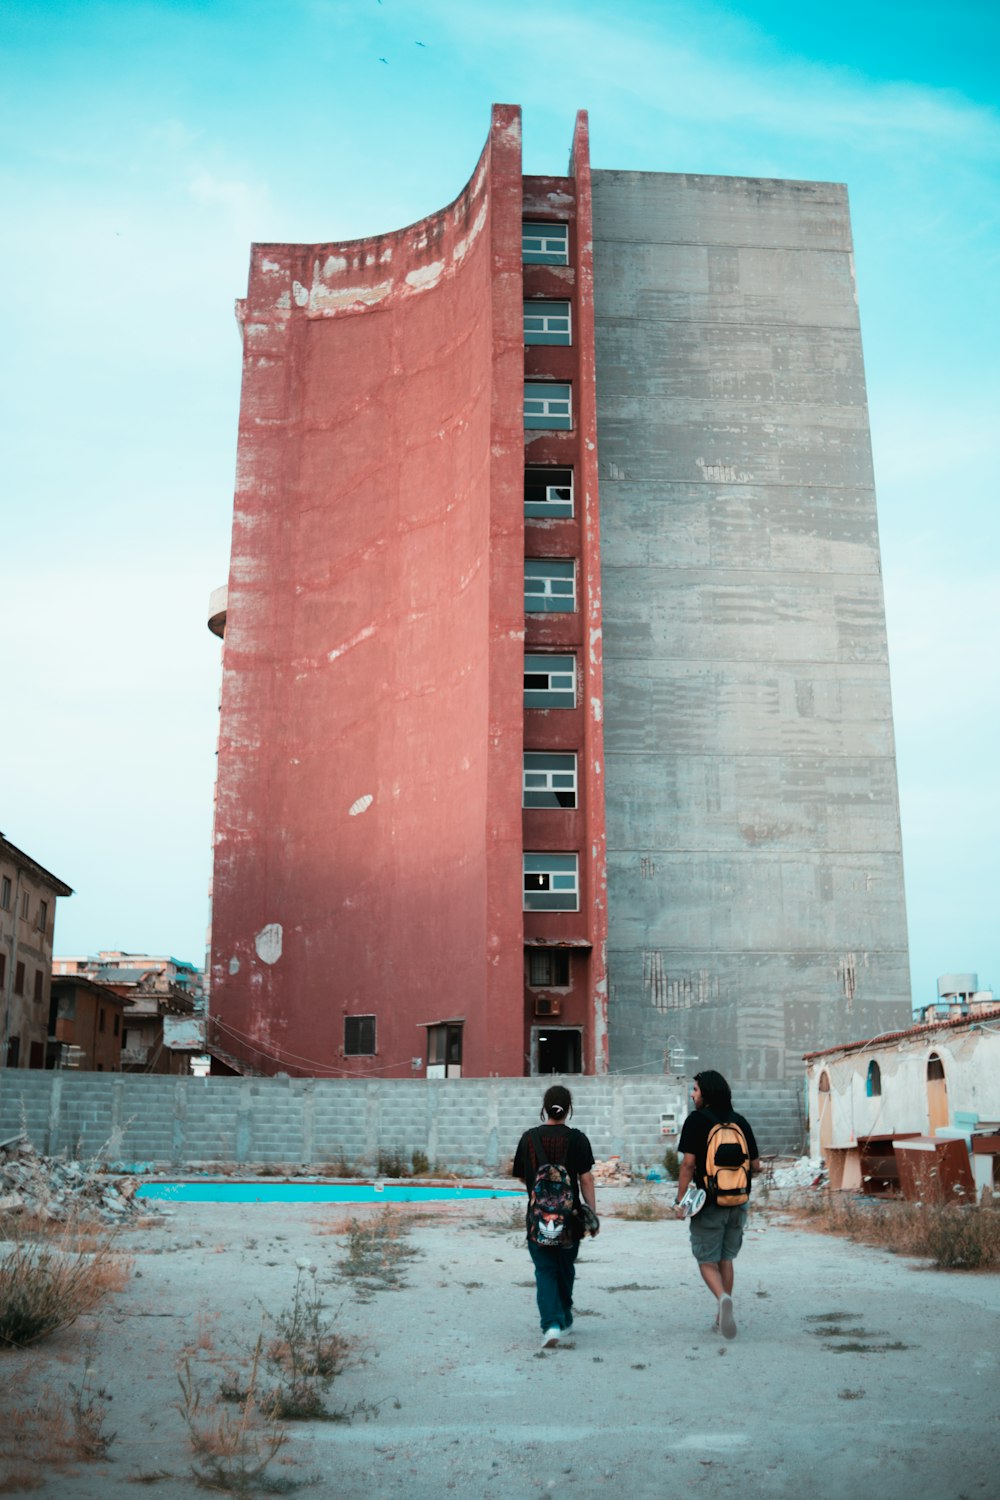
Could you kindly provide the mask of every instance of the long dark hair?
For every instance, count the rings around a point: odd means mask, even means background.
[[[730,1086],[725,1078],[715,1070],[706,1070],[695,1075],[694,1081],[699,1085],[702,1097],[702,1106],[719,1115],[726,1115],[732,1111],[732,1098]]]
[[[545,1092],[540,1117],[544,1121],[547,1117],[561,1120],[568,1119],[573,1110],[572,1097],[569,1090],[561,1085],[553,1085]]]

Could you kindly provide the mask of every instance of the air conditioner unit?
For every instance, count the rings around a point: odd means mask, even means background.
[[[534,1014],[539,1017],[548,1017],[559,1016],[561,1012],[561,998],[556,996],[538,996],[535,1001]]]

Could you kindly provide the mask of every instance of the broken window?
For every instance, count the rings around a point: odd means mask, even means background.
[[[573,496],[573,469],[550,466],[533,466],[525,469],[524,496],[525,501],[524,510],[526,518],[551,518],[572,517],[574,513]]]
[[[345,1017],[344,1052],[346,1056],[374,1055],[376,1051],[376,1017],[373,1015]]]
[[[525,656],[524,681],[524,707],[529,708],[574,708],[576,704],[576,658],[572,655],[529,655]]]
[[[523,906],[525,910],[576,911],[579,907],[578,870],[578,855],[574,853],[546,853],[524,853],[523,858]]]
[[[575,808],[577,804],[577,755],[572,753],[523,752],[523,786],[522,805],[526,808]]]
[[[574,612],[576,607],[576,565],[574,559],[548,559],[526,558],[524,566],[524,606],[526,612]]]

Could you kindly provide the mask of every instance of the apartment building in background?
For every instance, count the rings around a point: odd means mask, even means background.
[[[212,596],[210,627],[224,639],[213,893],[210,1035],[225,1056],[250,1072],[434,1078],[716,1067],[737,1081],[801,1077],[803,1051],[906,1023],[910,1008],[899,821],[874,491],[846,194],[841,185],[591,170],[586,114],[578,115],[566,176],[523,176],[519,110],[496,105],[486,148],[455,203],[408,228],[346,243],[253,246],[247,296],[238,306],[245,351],[229,588]]]
[[[3,1008],[3,1034],[0,1049],[0,1067],[45,1067],[49,1030],[53,940],[57,898],[73,895],[71,888],[0,834],[0,1002]]]

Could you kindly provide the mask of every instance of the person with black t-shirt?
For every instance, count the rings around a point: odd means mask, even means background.
[[[736,1338],[737,1330],[733,1306],[734,1260],[741,1247],[747,1215],[747,1205],[727,1206],[709,1200],[690,1220],[691,1246],[703,1280],[717,1301],[715,1329],[728,1339]],[[706,1161],[709,1134],[716,1123],[731,1122],[739,1126],[746,1139],[751,1177],[761,1170],[758,1147],[749,1121],[733,1110],[730,1086],[722,1075],[711,1069],[695,1075],[692,1093],[694,1108],[684,1122],[677,1147],[681,1160],[677,1189],[677,1217],[684,1217],[681,1201],[692,1182],[699,1188],[705,1189]]]
[[[531,1196],[540,1163],[536,1140],[540,1137],[542,1153],[552,1165],[565,1168],[572,1182],[574,1208],[579,1209],[581,1198],[597,1214],[593,1171],[594,1157],[587,1135],[566,1123],[572,1112],[572,1094],[562,1085],[552,1085],[544,1095],[540,1129],[527,1131],[521,1136],[513,1162],[512,1175],[521,1179],[528,1189],[530,1216]],[[527,1241],[534,1266],[537,1303],[543,1334],[543,1348],[554,1348],[573,1325],[573,1290],[579,1242],[585,1231],[581,1216],[575,1212],[561,1239],[554,1245],[540,1245]]]

